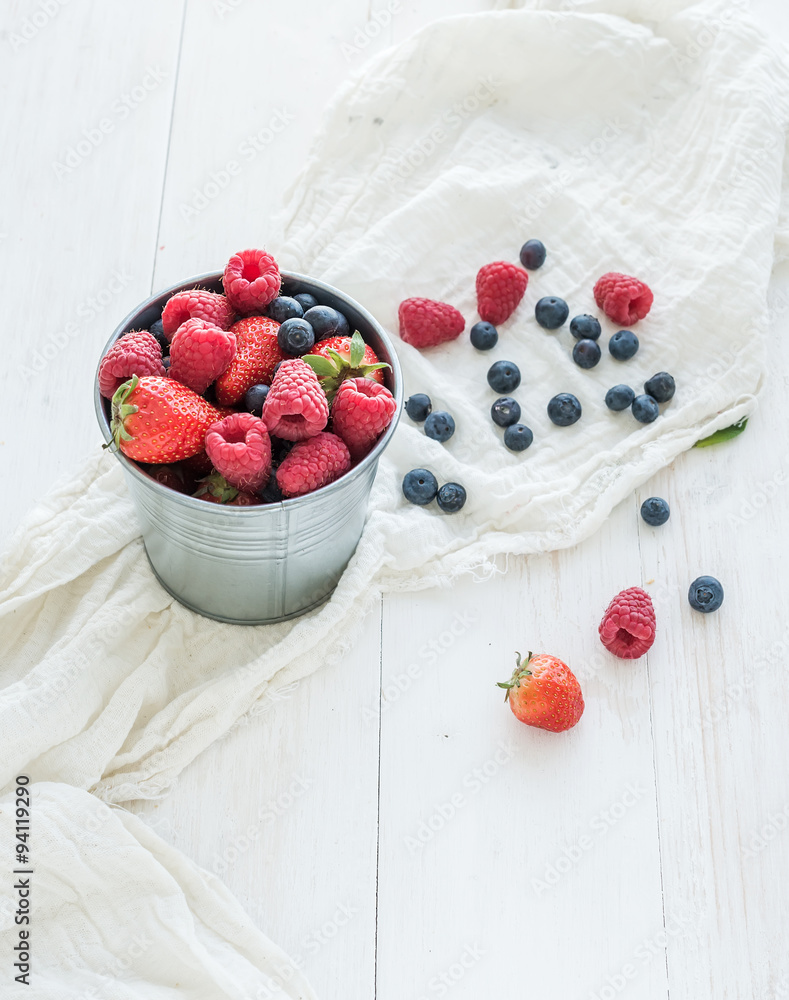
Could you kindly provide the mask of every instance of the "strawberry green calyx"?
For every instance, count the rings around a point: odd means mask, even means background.
[[[516,667],[509,682],[498,682],[496,686],[505,689],[505,701],[509,700],[510,693],[511,689],[519,687],[521,682],[524,678],[532,675],[532,671],[528,668],[533,654],[530,650],[523,661],[520,653],[516,651]]]
[[[104,445],[105,448],[113,446],[118,449],[121,440],[127,441],[132,439],[125,426],[125,420],[130,416],[138,412],[138,406],[125,402],[139,383],[139,377],[135,374],[131,379],[120,385],[113,396],[111,404],[111,430],[113,441]]]
[[[303,356],[302,360],[310,366],[318,378],[330,404],[331,403],[342,381],[349,378],[368,377],[376,371],[391,367],[387,363],[381,362],[366,365],[362,363],[365,355],[366,345],[360,333],[355,331],[350,342],[350,355],[347,360],[331,348],[326,349],[329,357],[313,354]]]
[[[194,494],[195,497],[200,497],[207,494],[216,498],[222,504],[228,503],[235,499],[239,494],[239,490],[234,487],[218,472],[213,472],[200,480],[200,487]]]

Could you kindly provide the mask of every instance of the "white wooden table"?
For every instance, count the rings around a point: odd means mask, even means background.
[[[194,762],[166,801],[136,808],[162,836],[224,880],[263,929],[300,960],[323,1000],[416,1000],[451,995],[451,999],[627,1000],[771,1000],[789,995],[789,734],[786,722],[788,647],[785,572],[789,493],[788,363],[780,313],[771,339],[772,378],[745,435],[721,449],[693,450],[618,507],[598,534],[577,549],[510,561],[507,572],[487,582],[383,600],[347,661],[288,691]],[[90,397],[96,355],[119,318],[152,290],[221,264],[237,248],[266,241],[267,223],[301,164],[328,96],[356,65],[439,15],[485,9],[485,0],[401,0],[387,18],[387,0],[296,1],[287,5],[251,0],[139,0],[123,3],[8,0],[0,14],[3,136],[0,230],[4,316],[0,446],[2,533],[7,536],[36,498],[99,442]],[[562,738],[518,725],[492,683],[509,675],[515,648],[562,652],[581,677],[588,707],[580,726]],[[655,594],[662,629],[647,659],[610,668],[590,637],[610,596],[639,583]],[[686,605],[687,584],[702,572],[719,576],[728,593],[721,613],[703,618]],[[781,0],[753,0],[754,11],[775,35],[789,40],[789,10]],[[642,498],[656,494],[668,498],[674,515],[664,529],[649,529],[637,516]],[[275,116],[286,124],[271,142],[265,129]],[[228,160],[241,164],[237,177],[225,176]]]

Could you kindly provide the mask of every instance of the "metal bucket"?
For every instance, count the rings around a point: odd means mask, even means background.
[[[307,292],[344,313],[389,369],[384,369],[384,380],[399,404],[393,421],[373,450],[346,475],[313,493],[277,503],[248,507],[232,507],[214,504],[179,493],[155,481],[140,466],[116,451],[140,520],[145,548],[154,573],[164,588],[183,605],[202,615],[233,624],[268,624],[298,616],[320,605],[329,597],[356,548],[364,526],[368,500],[380,456],[394,432],[402,406],[402,379],[398,360],[388,335],[365,309],[333,287],[295,273],[282,272],[283,284],[289,294]],[[116,340],[131,329],[148,328],[160,315],[165,302],[174,292],[198,286],[222,292],[221,272],[213,272],[184,281],[143,302],[116,328],[102,353],[102,357]],[[96,382],[95,409],[105,441],[111,442],[109,402],[101,396]]]

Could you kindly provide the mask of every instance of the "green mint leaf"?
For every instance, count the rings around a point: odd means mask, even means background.
[[[735,424],[717,431],[711,435],[696,442],[695,447],[707,447],[728,441],[740,435],[745,429],[749,418],[744,418]]]

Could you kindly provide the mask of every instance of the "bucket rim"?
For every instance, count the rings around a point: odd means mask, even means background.
[[[313,290],[335,297],[361,315],[373,329],[385,347],[389,356],[386,360],[391,365],[392,390],[397,406],[392,421],[372,450],[348,472],[333,482],[302,496],[244,507],[225,504],[213,505],[219,514],[235,517],[260,517],[267,510],[294,509],[307,506],[317,498],[326,498],[331,492],[339,492],[377,463],[396,430],[403,408],[402,370],[390,336],[370,312],[354,299],[332,285],[298,272],[280,270],[283,281],[295,282],[305,286],[305,290]],[[108,448],[113,440],[105,408],[105,401],[99,390],[98,370],[102,360],[112,345],[127,331],[134,328],[135,321],[146,309],[182,290],[189,290],[203,283],[222,279],[223,271],[213,271],[192,276],[151,295],[129,312],[116,327],[101,352],[94,377],[94,405],[98,423]],[[205,500],[177,492],[152,478],[134,461],[115,448],[112,452],[127,474],[131,475],[153,491],[188,509],[206,511]]]

